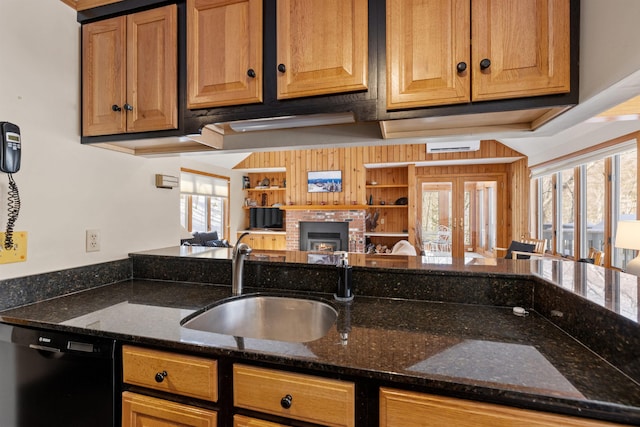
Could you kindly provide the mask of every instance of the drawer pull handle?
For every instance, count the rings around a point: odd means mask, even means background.
[[[289,409],[291,407],[292,403],[292,396],[288,394],[282,398],[280,402],[281,406],[285,409]]]
[[[169,375],[168,374],[167,371],[164,371],[156,373],[155,377],[155,381],[159,383],[163,382],[164,378]]]

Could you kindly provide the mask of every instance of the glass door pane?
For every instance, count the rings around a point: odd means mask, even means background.
[[[423,247],[424,253],[431,256],[452,256],[452,248],[451,231],[453,182],[422,182],[421,189],[421,206],[419,214],[421,239]]]
[[[575,224],[575,214],[574,210],[575,204],[575,173],[574,169],[568,169],[560,172],[560,180],[561,196],[559,200],[560,206],[560,226],[558,229],[558,237],[559,246],[558,251],[561,255],[574,256]]]
[[[463,226],[465,258],[491,256],[497,240],[497,181],[464,181],[464,203],[463,218],[464,222]]]

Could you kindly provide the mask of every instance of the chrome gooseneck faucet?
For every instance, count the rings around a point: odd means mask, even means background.
[[[247,244],[240,241],[246,236],[251,233],[247,232],[241,234],[236,243],[233,249],[232,256],[232,295],[242,295],[243,279],[243,268],[245,257],[253,251]]]

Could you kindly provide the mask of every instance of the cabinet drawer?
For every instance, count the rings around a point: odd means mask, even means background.
[[[234,406],[309,422],[332,426],[354,426],[355,420],[355,385],[349,382],[327,379],[306,375],[282,372],[270,369],[258,368],[242,365],[234,365],[233,371],[234,391]],[[290,405],[287,409],[281,401],[290,395]]]
[[[130,384],[201,399],[212,401],[217,401],[218,397],[217,374],[217,362],[209,359],[129,346],[123,346],[123,382]]]
[[[241,415],[234,415],[234,422],[233,427],[286,427],[286,426],[258,419],[246,417]]]
[[[216,412],[160,399],[136,394],[128,392],[124,392],[122,396],[122,427],[153,426],[210,427],[215,427],[217,424],[217,416]]]
[[[559,426],[574,427],[612,427],[618,425],[610,423],[529,410],[518,409],[494,404],[490,404],[400,390],[380,388],[380,427],[422,427],[450,425],[460,427],[508,426],[553,427]]]

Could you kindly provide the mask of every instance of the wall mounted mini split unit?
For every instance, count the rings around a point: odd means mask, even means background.
[[[461,152],[478,151],[480,148],[480,140],[471,140],[467,141],[438,142],[427,142],[426,145],[427,149],[427,153],[431,154],[448,153]]]

